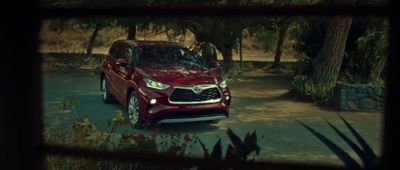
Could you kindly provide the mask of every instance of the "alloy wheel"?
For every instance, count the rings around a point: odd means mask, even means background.
[[[136,125],[139,119],[139,104],[137,98],[135,96],[131,96],[129,100],[128,107],[128,114],[130,122],[132,125]]]
[[[102,82],[102,88],[101,88],[103,100],[106,100],[107,98],[107,87],[105,79],[103,79]]]

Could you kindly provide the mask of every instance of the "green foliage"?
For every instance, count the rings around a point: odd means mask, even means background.
[[[76,110],[76,106],[79,102],[79,100],[71,98],[70,99],[66,99],[62,101],[58,108],[61,112],[73,111],[74,113]]]
[[[58,130],[59,131],[46,131],[44,136],[49,136],[50,143],[64,145],[70,145],[89,149],[102,150],[138,151],[161,153],[179,156],[183,156],[190,154],[190,150],[197,142],[195,135],[157,135],[157,129],[155,129],[147,135],[139,133],[137,134],[130,134],[126,132],[118,135],[115,131],[116,128],[122,127],[127,125],[121,110],[117,110],[110,124],[114,128],[109,132],[102,130],[95,125],[87,118],[82,118],[73,123],[72,130],[72,138],[70,132]],[[46,169],[126,169],[180,169],[187,169],[192,167],[182,167],[163,165],[132,161],[124,163],[114,161],[94,160],[89,160],[70,157],[52,156],[46,157],[45,166]]]
[[[115,114],[111,121],[110,120],[109,125],[113,127],[113,130],[118,127],[121,126],[128,125],[129,123],[125,118],[124,114],[125,114],[123,110],[119,109],[115,111]]]
[[[326,18],[316,17],[312,17],[304,19],[304,23],[301,26],[301,32],[298,38],[298,43],[295,47],[299,53],[302,53],[302,57],[304,55],[311,59],[316,58],[322,46],[324,37],[325,37],[326,22]]]
[[[312,73],[313,68],[312,67],[312,58],[309,57],[303,53],[297,56],[297,61],[294,65],[292,69],[293,70],[293,74],[294,76],[301,75],[311,75]]]
[[[356,18],[353,23],[349,35],[353,35],[348,39],[347,54],[344,58],[342,64],[339,80],[348,83],[364,83],[362,84],[372,83],[376,84],[381,82],[382,78],[380,73],[383,70],[387,55],[388,45],[388,28],[389,30],[388,22],[385,18],[373,17],[367,18]]]
[[[98,149],[107,149],[109,143],[111,139],[111,134],[108,133],[100,130],[94,125],[90,122],[88,118],[81,118],[81,119],[74,123],[73,126],[73,141],[70,145],[75,145],[79,147]]]
[[[307,76],[303,75],[297,75],[299,76],[295,76],[289,86],[289,89],[293,95],[305,100],[312,100],[319,103],[326,104],[328,103],[333,96],[333,91],[332,89],[325,86],[317,85],[315,83],[312,79]]]
[[[387,19],[382,21],[378,21],[375,25],[369,27],[363,35],[357,39],[357,48],[362,57],[360,66],[363,66],[363,74],[365,71],[367,76],[365,78],[368,82],[377,83],[381,80],[380,74],[385,64],[388,53],[388,49],[389,45],[388,36],[389,28]]]
[[[234,62],[230,70],[223,70],[222,73],[222,77],[226,80],[231,81],[243,79],[246,79],[247,75],[247,72],[255,68],[252,62],[244,62],[243,64],[243,68],[241,68],[240,63],[241,62]]]
[[[386,22],[382,29],[380,29],[372,28],[367,30],[364,35],[357,40],[358,48],[360,51],[364,51],[365,54],[366,52],[367,57],[372,59],[378,59],[382,57],[382,55],[387,55],[387,51],[388,43],[387,38],[388,40],[387,30],[383,30],[388,28],[387,26],[385,29]]]
[[[278,33],[277,28],[274,27],[273,29],[266,29],[263,27],[258,27],[254,29],[256,30],[251,30],[254,31],[254,35],[257,40],[260,44],[262,49],[266,51],[271,51],[275,50],[277,44],[278,38]]]
[[[388,46],[388,22],[385,18],[373,17],[354,17],[347,39],[346,48],[346,53],[343,59],[339,75],[338,80],[349,83],[381,83],[382,81],[380,75],[376,76],[378,74],[382,71],[387,54]],[[298,54],[299,61],[294,71],[295,75],[303,74],[310,76],[312,72],[312,60],[317,57],[325,35],[326,19],[313,17],[306,19],[301,28],[301,32],[299,36],[299,42],[295,48],[298,50],[299,56]]]

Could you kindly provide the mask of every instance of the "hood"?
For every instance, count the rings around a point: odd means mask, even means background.
[[[213,72],[203,68],[199,67],[171,67],[169,68],[141,68],[141,69],[145,75],[146,74],[149,78],[150,77],[154,80],[165,84],[177,86],[178,85],[187,85],[210,84],[216,84],[217,80],[216,76]]]

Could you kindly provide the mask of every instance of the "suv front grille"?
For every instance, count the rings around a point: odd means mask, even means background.
[[[189,87],[181,88],[177,87],[171,95],[169,99],[171,103],[176,103],[185,104],[185,103],[189,104],[194,103],[194,104],[199,103],[212,103],[219,102],[221,98],[221,95],[219,90],[216,86],[214,87],[208,88],[203,90],[199,93],[195,93],[193,90],[188,88]]]

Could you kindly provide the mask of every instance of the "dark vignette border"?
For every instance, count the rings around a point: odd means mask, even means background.
[[[395,128],[397,105],[396,99],[399,94],[397,79],[397,73],[399,73],[398,60],[399,27],[396,15],[395,3],[393,0],[388,6],[290,6],[286,7],[272,6],[244,7],[220,7],[216,8],[202,7],[150,7],[111,9],[87,9],[83,8],[69,9],[56,9],[40,8],[37,1],[15,2],[5,2],[1,12],[0,39],[0,72],[1,76],[0,87],[0,147],[0,169],[21,169],[25,166],[36,169],[43,169],[43,157],[47,154],[52,154],[125,161],[135,159],[139,161],[149,161],[157,163],[199,165],[206,163],[219,167],[233,167],[242,169],[344,169],[342,168],[323,165],[290,163],[286,162],[271,162],[243,163],[219,161],[206,161],[201,159],[188,157],[182,158],[156,154],[129,152],[117,152],[97,151],[61,146],[54,146],[43,143],[42,130],[42,82],[41,59],[37,52],[38,34],[42,19],[56,17],[121,16],[157,16],[161,17],[168,16],[229,16],[280,15],[362,15],[389,16],[391,24],[390,53],[388,60],[388,92],[385,110],[383,140],[383,155],[378,169],[387,169],[395,164],[396,145]]]

